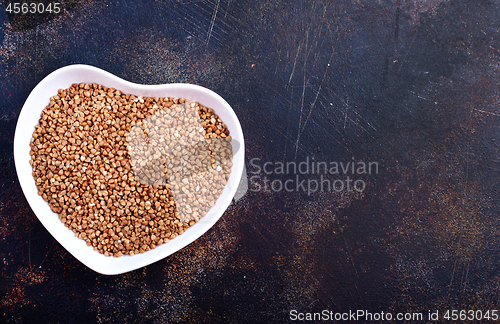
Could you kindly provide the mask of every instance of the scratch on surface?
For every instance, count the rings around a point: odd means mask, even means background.
[[[303,79],[303,88],[301,100],[300,115],[298,129],[297,138],[295,146],[295,158],[296,160],[298,150],[298,146],[301,134],[302,119],[303,113],[303,109],[305,97],[306,81],[306,67],[308,55],[307,54],[307,46],[309,38],[309,36],[310,24],[309,26],[305,33],[305,38],[304,42],[306,46],[305,50],[306,56],[304,60]],[[294,70],[295,68],[295,62],[294,64]]]
[[[458,259],[459,258],[455,259],[453,270],[450,282],[448,289],[448,299],[450,296],[452,285],[455,275],[457,267],[457,263]]]
[[[295,145],[295,160],[297,156],[298,147],[301,134],[301,127],[302,123],[303,109],[305,97],[305,92],[306,84],[305,77],[305,73],[304,71],[303,89],[302,93],[301,102],[300,114],[298,132],[297,137]]]
[[[208,34],[207,40],[205,45],[207,46],[210,40],[212,33],[216,18],[220,2],[220,0],[218,0],[216,5],[214,13],[212,16],[212,18],[209,29]]]
[[[405,62],[407,57],[411,50],[416,38],[420,31],[420,27],[421,28],[420,26],[418,31],[413,38],[408,49],[405,54],[400,65],[398,69],[398,74],[400,73],[401,69]]]
[[[327,65],[318,89],[314,100],[312,104],[311,105],[309,112],[301,129],[300,128],[300,122],[299,125],[299,133],[297,139],[295,150],[295,156],[296,158],[298,145],[299,140],[312,113],[314,107],[317,101],[319,95],[322,89],[323,83],[325,79],[333,57],[335,53],[332,53],[330,57],[329,61]],[[302,105],[303,106],[305,87],[305,83],[304,86],[302,97]],[[302,116],[302,108],[301,106],[301,118]]]
[[[463,283],[463,292],[465,292],[466,291],[468,278],[470,265],[470,261],[468,261],[467,264],[467,269],[465,275],[465,279]]]
[[[378,132],[378,130],[366,120],[355,110],[352,111],[363,121],[369,126],[376,132]],[[369,135],[373,138],[374,138],[371,134]]]
[[[483,113],[492,115],[496,116],[500,116],[500,114],[495,113],[487,111],[474,108],[472,108],[473,110]]]
[[[301,42],[299,45],[298,49],[297,47],[297,54],[296,54],[293,66],[292,71],[289,78],[288,84],[290,84],[291,80],[292,80],[298,58],[301,48],[301,47],[303,43]]]
[[[349,105],[348,101],[347,101],[342,98],[332,89],[326,85],[323,86],[327,89],[327,90],[338,98],[342,103],[344,105],[347,107],[351,108]],[[371,128],[375,131],[378,132],[378,130],[361,116],[355,109],[352,109],[352,113],[356,115]],[[344,118],[346,118],[357,126],[359,127],[369,134],[367,130],[354,120],[344,113]],[[373,138],[372,134],[370,136]]]
[[[227,14],[229,10],[229,6],[231,2],[231,0],[229,0],[227,4],[227,7],[226,8],[224,17],[227,17]]]
[[[304,71],[304,81],[302,89],[302,97],[300,101],[300,112],[299,125],[299,129],[297,135],[297,139],[295,142],[295,159],[297,159],[297,152],[299,145],[300,135],[302,135],[301,129],[302,121],[302,113],[304,109],[304,103],[306,88],[306,74]]]
[[[348,114],[349,104],[349,96],[347,96],[346,105],[344,117],[344,123],[343,127],[345,130],[346,126],[347,118]]]

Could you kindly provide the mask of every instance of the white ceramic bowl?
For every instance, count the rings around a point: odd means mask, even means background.
[[[212,91],[200,86],[186,84],[142,85],[129,82],[98,68],[85,65],[72,65],[58,69],[43,79],[33,90],[27,99],[21,111],[16,128],[14,142],[14,156],[17,174],[23,191],[32,209],[42,224],[60,244],[76,258],[91,269],[102,274],[111,275],[119,274],[134,270],[158,261],[183,248],[198,238],[213,226],[219,219],[232,201],[238,187],[244,166],[244,141],[241,126],[236,115],[228,103],[221,97]],[[30,164],[29,143],[42,111],[50,101],[50,97],[56,94],[59,89],[69,88],[72,83],[96,83],[111,87],[130,94],[155,97],[181,97],[198,102],[207,107],[213,108],[226,124],[233,139],[239,143],[239,148],[234,152],[232,171],[225,188],[216,203],[204,217],[181,235],[167,243],[141,254],[133,256],[125,255],[117,258],[113,257],[107,257],[95,251],[82,240],[75,237],[73,231],[64,226],[56,214],[52,212],[47,203],[38,195]]]

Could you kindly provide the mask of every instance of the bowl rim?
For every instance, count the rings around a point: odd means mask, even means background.
[[[179,83],[147,85],[130,82],[97,67],[81,64],[74,64],[57,69],[48,75],[37,84],[27,98],[20,112],[16,126],[14,137],[14,160],[19,181],[24,194],[32,210],[42,224],[57,241],[71,254],[78,260],[91,269],[99,273],[107,275],[115,275],[138,269],[158,261],[178,251],[193,242],[211,228],[220,218],[231,203],[240,182],[244,168],[244,139],[241,125],[232,107],[219,95],[210,89],[197,85],[185,83]],[[73,83],[95,83],[138,96],[143,96],[184,98],[197,102],[214,110],[226,124],[234,141],[238,141],[239,147],[238,151],[233,153],[233,163],[230,176],[222,193],[215,204],[205,216],[179,236],[151,250],[134,256],[124,255],[120,257],[107,257],[86,245],[84,240],[76,238],[74,232],[64,226],[56,214],[51,211],[49,205],[39,195],[29,162],[31,157],[29,143],[42,111],[49,104],[50,97],[57,94],[57,90],[69,88]],[[165,94],[160,96],[154,94]]]

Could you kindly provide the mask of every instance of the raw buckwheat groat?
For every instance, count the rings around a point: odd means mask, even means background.
[[[133,255],[149,250],[178,236],[205,215],[214,204],[225,186],[232,167],[232,148],[228,128],[212,109],[184,99],[139,97],[97,84],[86,84],[80,83],[58,91],[43,112],[31,140],[30,162],[39,193],[62,222],[97,251],[107,256]]]

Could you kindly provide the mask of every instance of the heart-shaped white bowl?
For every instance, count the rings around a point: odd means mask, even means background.
[[[14,142],[14,156],[17,174],[23,191],[30,206],[42,224],[61,245],[77,259],[96,272],[108,275],[116,275],[137,269],[160,260],[172,254],[186,246],[198,238],[212,227],[219,219],[230,204],[237,190],[244,167],[244,141],[241,126],[234,111],[224,99],[212,91],[203,87],[189,84],[140,85],[129,82],[98,68],[85,65],[71,65],[56,70],[42,80],[33,90],[27,99],[21,111],[16,128]],[[126,255],[119,257],[107,257],[95,251],[82,240],[77,238],[71,230],[64,226],[56,214],[52,212],[48,204],[39,196],[29,161],[31,157],[29,143],[42,111],[48,105],[51,96],[56,95],[58,90],[69,88],[73,83],[96,83],[108,87],[112,87],[126,93],[140,96],[185,98],[199,103],[214,110],[226,124],[233,140],[238,142],[233,148],[233,164],[228,182],[216,203],[204,217],[178,237],[147,252],[133,256]]]

